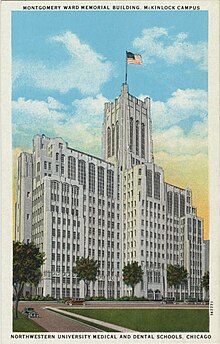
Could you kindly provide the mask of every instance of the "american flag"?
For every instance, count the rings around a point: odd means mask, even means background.
[[[142,64],[142,57],[143,56],[134,54],[131,52],[126,52],[127,60],[127,64],[138,64],[138,65]]]

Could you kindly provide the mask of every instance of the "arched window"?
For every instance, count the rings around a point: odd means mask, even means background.
[[[116,154],[115,153],[115,127],[116,126],[112,125],[112,155]]]
[[[108,126],[107,133],[107,157],[110,157],[111,155],[111,130]]]
[[[79,195],[79,187],[78,187],[74,185],[72,187],[72,193],[74,197]]]
[[[153,290],[149,289],[151,290],[148,290],[148,296],[147,296],[149,300],[153,300],[154,298],[154,294]]]
[[[160,290],[156,289],[158,290],[155,290],[155,300],[161,300],[162,297],[161,294]]]
[[[136,154],[139,155],[139,121],[136,121]]]
[[[130,118],[130,148],[132,151],[133,145],[133,118]]]
[[[143,122],[141,125],[141,157],[144,158],[145,156],[145,125]]]

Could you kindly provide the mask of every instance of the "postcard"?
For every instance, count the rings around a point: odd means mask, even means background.
[[[1,340],[2,344],[23,342],[98,343],[219,343],[220,272],[219,267],[220,218],[219,65],[219,1],[5,1],[1,2],[1,243]]]

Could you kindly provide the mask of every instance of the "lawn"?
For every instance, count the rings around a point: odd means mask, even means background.
[[[47,331],[35,322],[33,320],[29,319],[19,312],[18,315],[18,319],[13,318],[13,332],[47,332]]]
[[[69,312],[96,319],[131,329],[136,331],[145,332],[209,332],[209,315],[207,309],[110,309],[70,309]]]

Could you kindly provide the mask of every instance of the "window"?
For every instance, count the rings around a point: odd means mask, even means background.
[[[98,192],[100,195],[104,195],[104,168],[101,166],[99,166],[98,169]]]
[[[76,162],[74,157],[70,156],[68,158],[68,178],[70,179],[74,179],[75,181],[76,177]]]
[[[154,197],[159,200],[160,200],[160,173],[156,172],[154,175]]]
[[[64,174],[64,168],[65,160],[65,156],[63,153],[61,156],[61,174]]]
[[[133,145],[133,118],[130,118],[130,148],[132,151]]]
[[[151,170],[147,170],[147,196],[152,197],[152,172]]]
[[[145,125],[143,122],[141,125],[141,157],[144,158],[145,156]]]
[[[136,121],[136,154],[139,155],[139,121]]]
[[[73,187],[72,185],[72,192],[74,197],[77,197],[79,194],[79,188],[78,187],[74,185]]]
[[[167,200],[168,214],[172,214],[172,193],[170,190],[167,194]]]
[[[119,146],[119,126],[117,121],[116,123],[116,154],[118,152]]]
[[[178,193],[174,193],[174,216],[179,216],[179,200]]]
[[[180,217],[184,216],[185,214],[185,196],[184,195],[180,195]]]
[[[40,162],[38,162],[37,165],[37,172],[41,171],[40,170]]]
[[[107,173],[107,196],[112,197],[113,197],[114,193],[114,172],[112,170],[108,170]]]
[[[84,160],[79,160],[78,163],[78,178],[79,184],[86,186],[86,164]]]
[[[95,191],[95,165],[92,163],[90,163],[89,166],[89,191],[94,193]]]
[[[116,126],[112,125],[112,155],[116,154],[115,153],[115,127]]]
[[[107,133],[107,157],[110,157],[111,155],[111,130],[108,126]]]

